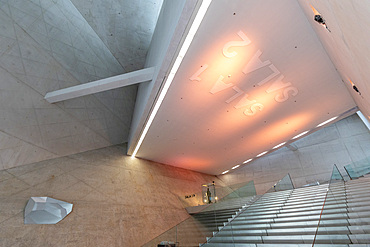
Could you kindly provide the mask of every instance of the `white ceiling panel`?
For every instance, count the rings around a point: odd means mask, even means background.
[[[211,174],[217,174],[273,148],[278,144],[290,140],[295,136],[305,131],[315,128],[318,124],[347,111],[356,106],[343,84],[339,76],[297,2],[288,0],[274,1],[217,0],[212,2],[202,23],[146,136],[137,156],[163,163]]]

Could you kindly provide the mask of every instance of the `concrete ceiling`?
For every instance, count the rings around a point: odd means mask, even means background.
[[[260,153],[273,151],[273,147],[284,142],[291,142],[294,137],[303,132],[317,130],[316,126],[331,118],[340,116],[337,120],[354,112],[356,105],[342,81],[341,77],[321,43],[312,26],[318,25],[322,32],[328,32],[318,24],[309,21],[313,16],[312,12],[306,16],[298,2],[289,0],[273,1],[218,0],[212,2],[188,51],[181,64],[158,112],[138,152],[138,157],[211,174],[218,174],[250,159],[255,159]]]
[[[369,44],[370,36],[369,28],[370,24],[370,1],[364,1],[353,0],[343,1],[337,1],[333,0],[327,1],[314,1],[298,0],[302,8],[332,61],[341,76],[344,83],[364,115],[369,119],[370,113],[370,85],[367,80],[370,76],[370,48]],[[317,9],[321,15],[325,18],[327,24],[331,31],[330,33],[312,20],[312,13],[310,5]],[[351,82],[359,89],[359,94],[354,90]]]

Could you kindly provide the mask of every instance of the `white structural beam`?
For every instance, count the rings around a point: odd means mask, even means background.
[[[154,69],[156,67],[151,67],[131,72],[124,74],[111,77],[79,85],[50,92],[45,95],[45,99],[50,103],[54,103],[66,100],[88,95],[109,90],[122,87],[149,81],[153,79]]]
[[[369,131],[370,129],[370,123],[367,117],[365,117],[361,111],[358,111],[356,112],[357,114],[366,126],[368,129]]]

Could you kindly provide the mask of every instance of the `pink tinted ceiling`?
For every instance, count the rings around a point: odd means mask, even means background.
[[[218,174],[273,147],[278,144],[290,140],[299,133],[313,128],[327,119],[339,115],[355,106],[354,102],[345,87],[303,12],[297,2],[289,0],[237,1],[216,0],[212,2],[202,23],[145,138],[137,156],[163,163],[211,174]]]

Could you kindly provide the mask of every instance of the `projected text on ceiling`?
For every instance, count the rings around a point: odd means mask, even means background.
[[[245,65],[242,70],[242,73],[246,76],[253,72],[256,73],[263,68],[268,68],[270,72],[269,75],[256,83],[257,86],[268,85],[267,89],[265,91],[268,95],[272,95],[277,103],[282,103],[286,101],[292,96],[296,96],[298,93],[298,89],[291,84],[293,83],[284,81],[284,76],[270,60],[261,61],[262,51],[258,49]],[[246,116],[252,116],[263,110],[265,106],[263,104],[258,98],[252,98],[245,89],[244,90],[234,82],[225,83],[225,78],[229,75],[225,74],[220,74],[215,82],[209,92],[214,95],[225,90],[232,90],[235,94],[224,102],[228,104],[233,102],[235,109],[241,109]],[[228,59],[234,59],[239,54],[235,51],[231,51],[233,47],[242,47],[250,45],[252,43],[245,33],[242,30],[237,33],[241,40],[228,42],[222,47],[222,55]],[[191,81],[202,81],[201,74],[212,66],[207,64],[203,64],[190,78]]]

